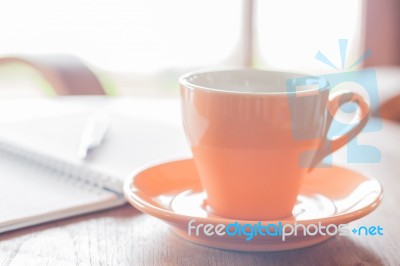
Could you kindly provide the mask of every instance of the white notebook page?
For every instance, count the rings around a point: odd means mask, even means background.
[[[5,231],[16,226],[16,225],[34,223],[38,220],[47,220],[51,218],[55,215],[60,218],[67,217],[70,212],[76,213],[88,209],[97,209],[101,206],[103,208],[114,206],[122,203],[121,199],[116,194],[102,189],[87,185],[77,180],[72,180],[67,178],[59,172],[53,171],[31,163],[18,160],[13,156],[0,151],[0,232]]]
[[[58,107],[53,104],[48,113],[55,111],[56,115],[44,115],[0,123],[0,142],[15,143],[23,148],[61,160],[66,162],[79,172],[81,168],[92,170],[102,175],[111,176],[115,179],[117,190],[122,191],[122,183],[130,171],[148,162],[174,157],[186,157],[190,154],[180,122],[179,107],[176,102],[160,106],[164,101],[137,101],[109,105],[104,109],[111,115],[111,126],[101,146],[83,162],[76,157],[81,134],[88,118],[98,107],[88,109],[80,108],[78,112],[62,112],[53,109]],[[0,152],[0,232],[83,213],[115,206],[124,203],[123,198],[119,197],[114,193],[87,185],[77,180],[69,178],[57,171],[36,165]],[[165,112],[159,109],[165,108]]]

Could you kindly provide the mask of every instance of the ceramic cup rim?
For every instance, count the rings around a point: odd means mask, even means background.
[[[234,94],[241,95],[268,96],[285,96],[289,95],[294,94],[299,96],[314,95],[320,91],[327,90],[330,88],[329,83],[326,78],[320,77],[313,75],[303,73],[293,72],[280,71],[266,70],[251,68],[216,68],[212,69],[208,69],[193,71],[185,74],[180,77],[179,80],[180,85],[188,89],[195,90],[199,90],[206,91],[212,93]],[[310,89],[298,91],[264,91],[260,92],[250,91],[238,91],[215,88],[211,86],[207,86],[195,84],[189,80],[194,76],[227,72],[246,72],[257,72],[266,74],[271,75],[281,76],[286,75],[291,75],[295,78],[309,78],[314,81],[317,80],[320,86]]]

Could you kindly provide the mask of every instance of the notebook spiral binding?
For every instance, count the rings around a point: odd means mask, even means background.
[[[24,161],[45,169],[56,172],[73,180],[82,183],[91,187],[105,190],[114,193],[120,197],[123,197],[122,192],[122,187],[117,177],[96,171],[83,164],[70,162],[42,153],[37,152],[28,148],[18,145],[9,141],[0,140],[0,152],[7,154],[19,160]]]

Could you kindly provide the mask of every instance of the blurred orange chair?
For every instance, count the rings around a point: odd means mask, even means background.
[[[19,56],[5,57],[0,57],[0,66],[5,64],[14,63],[20,63],[29,65],[38,71],[50,84],[58,95],[104,95],[105,93],[104,89],[97,77],[81,60],[76,57],[69,55],[44,55],[40,56],[24,55],[17,55]]]

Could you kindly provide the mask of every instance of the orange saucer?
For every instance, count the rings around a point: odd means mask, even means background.
[[[193,225],[208,224],[215,226],[219,224],[228,225],[237,222],[241,224],[257,224],[259,221],[249,221],[229,219],[213,214],[207,205],[205,194],[202,189],[193,160],[187,159],[168,162],[140,169],[136,171],[127,178],[124,185],[124,193],[128,201],[139,210],[165,221],[170,224],[174,232],[185,239],[199,244],[217,248],[245,251],[273,251],[294,249],[314,245],[332,237],[327,235],[304,236],[300,226],[298,235],[287,236],[284,242],[280,236],[256,235],[250,240],[246,240],[247,236],[242,234],[233,236],[226,234],[221,236],[214,234],[210,236],[205,234],[200,227],[199,234],[195,234],[196,230],[192,229],[189,236],[188,223],[194,219]],[[282,222],[282,224],[301,224],[305,226],[321,223],[321,226],[345,224],[360,218],[373,211],[380,203],[382,196],[382,188],[379,182],[375,179],[338,166],[318,168],[305,177],[298,201],[293,210],[293,215],[278,221],[261,221],[263,225]]]

